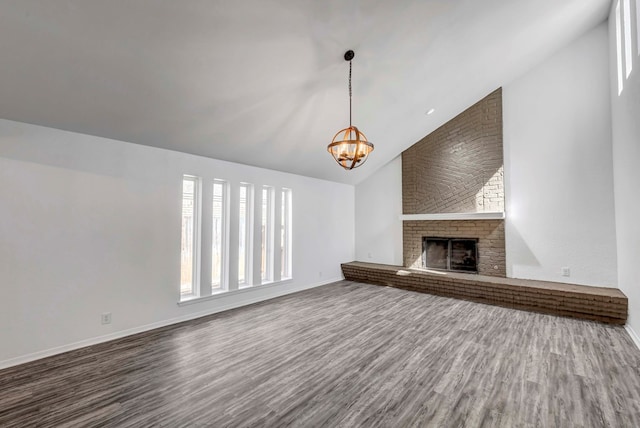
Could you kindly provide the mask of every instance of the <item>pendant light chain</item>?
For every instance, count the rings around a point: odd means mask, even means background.
[[[352,62],[350,59],[349,64],[349,117],[350,115],[349,125],[351,128],[352,124],[352,74]]]

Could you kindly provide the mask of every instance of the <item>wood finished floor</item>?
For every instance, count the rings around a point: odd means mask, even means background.
[[[285,426],[332,427],[640,427],[640,353],[622,327],[531,313],[383,287],[343,281],[296,294],[0,371],[0,427],[100,426],[105,427],[273,427]]]

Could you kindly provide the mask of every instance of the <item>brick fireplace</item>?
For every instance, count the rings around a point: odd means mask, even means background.
[[[502,141],[502,89],[498,89],[402,153],[403,241],[403,267],[359,262],[344,263],[342,269],[345,279],[497,305],[518,309],[624,325],[627,318],[628,300],[621,290],[559,283],[506,278],[504,222],[504,195]],[[423,241],[425,237],[454,239],[458,238],[476,242],[477,274],[423,269]]]
[[[410,268],[422,268],[422,241],[423,237],[464,238],[478,238],[477,248],[478,252],[478,274],[490,276],[506,277],[506,271],[504,237],[504,220],[429,220],[425,221],[403,221],[403,266]]]
[[[481,214],[492,213],[501,214],[504,210],[503,154],[502,141],[502,90],[498,89],[402,153],[403,239],[403,261],[405,267],[423,268],[423,237],[460,238],[477,240],[477,274],[499,277],[506,277],[504,230],[504,219],[486,219]],[[463,221],[455,214],[466,214]]]

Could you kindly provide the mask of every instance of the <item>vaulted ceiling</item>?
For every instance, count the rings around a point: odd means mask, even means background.
[[[0,0],[0,117],[14,120],[237,162],[324,179],[355,184],[489,92],[505,84],[607,17],[611,0],[239,0]],[[349,172],[342,170],[325,150],[334,133],[348,125],[348,65],[342,55],[350,48],[357,54],[353,62],[354,122],[376,146],[366,165]]]

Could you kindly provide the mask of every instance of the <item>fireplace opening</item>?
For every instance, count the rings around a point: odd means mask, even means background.
[[[422,261],[423,267],[430,269],[470,273],[477,273],[477,262],[478,258],[477,251],[477,245],[478,239],[472,238],[453,238],[431,237],[423,237],[423,244]]]

